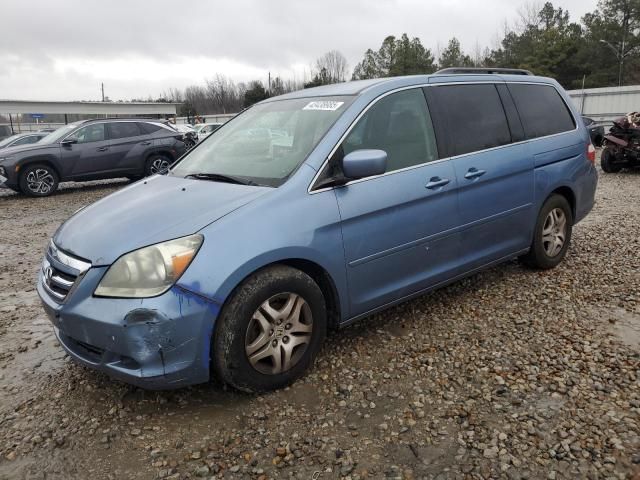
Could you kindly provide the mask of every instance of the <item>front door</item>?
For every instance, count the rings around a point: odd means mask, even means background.
[[[350,316],[359,315],[434,285],[450,277],[457,263],[459,237],[450,231],[458,225],[457,182],[453,166],[449,161],[440,161],[433,127],[422,90],[418,88],[402,91],[383,97],[364,114],[331,159],[330,163],[340,162],[344,155],[359,149],[382,149],[388,154],[387,172],[383,175],[353,182],[334,190],[340,211],[350,297]]]
[[[109,143],[105,135],[105,123],[96,123],[81,128],[66,138],[66,140],[74,139],[76,143],[61,144],[61,153],[63,168],[69,178],[79,178],[96,176],[108,169],[110,164]]]

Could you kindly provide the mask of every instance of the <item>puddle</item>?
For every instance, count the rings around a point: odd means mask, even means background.
[[[635,314],[627,311],[621,308],[615,308],[611,310],[606,318],[609,322],[612,333],[623,343],[637,350],[640,350],[640,314]]]

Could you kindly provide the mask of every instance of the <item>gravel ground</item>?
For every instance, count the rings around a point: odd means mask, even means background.
[[[553,271],[538,272],[525,269],[515,261],[473,276],[440,291],[392,309],[330,335],[313,371],[288,389],[261,396],[241,395],[214,384],[170,392],[149,392],[133,388],[71,362],[56,342],[35,294],[34,280],[47,240],[61,222],[80,207],[118,189],[123,183],[71,185],[49,199],[30,199],[7,192],[0,193],[0,457],[0,479],[15,479],[289,478],[315,479],[348,478],[508,479],[613,478],[640,479],[640,173],[601,174],[596,208],[575,230],[567,261]]]

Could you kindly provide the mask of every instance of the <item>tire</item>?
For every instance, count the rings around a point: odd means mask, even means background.
[[[573,214],[570,204],[564,196],[557,194],[553,194],[544,203],[538,215],[535,227],[533,240],[529,252],[522,257],[523,262],[530,267],[540,269],[550,269],[556,267],[564,258],[570,244],[573,222]],[[562,243],[558,245],[561,237]]]
[[[29,165],[21,172],[19,182],[20,191],[28,196],[35,197],[45,197],[50,195],[58,189],[59,179],[57,172],[49,165],[45,164],[35,164]]]
[[[149,176],[153,175],[158,174],[164,175],[173,162],[167,156],[160,154],[152,154],[147,160],[145,166],[145,176]]]
[[[606,173],[616,173],[620,171],[622,167],[613,163],[614,158],[615,160],[615,155],[610,148],[605,147],[602,152],[600,161],[602,170]]]
[[[264,269],[251,276],[236,289],[222,309],[212,341],[212,369],[217,377],[238,390],[249,392],[263,392],[287,386],[301,376],[312,365],[326,335],[327,317],[325,300],[321,290],[311,277],[299,270],[283,265],[276,265]],[[278,313],[286,315],[279,319]]]

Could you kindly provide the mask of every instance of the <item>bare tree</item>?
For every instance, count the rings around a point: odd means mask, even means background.
[[[316,60],[315,68],[318,73],[325,72],[327,83],[345,82],[348,75],[348,64],[346,59],[342,53],[336,50],[331,50]]]

